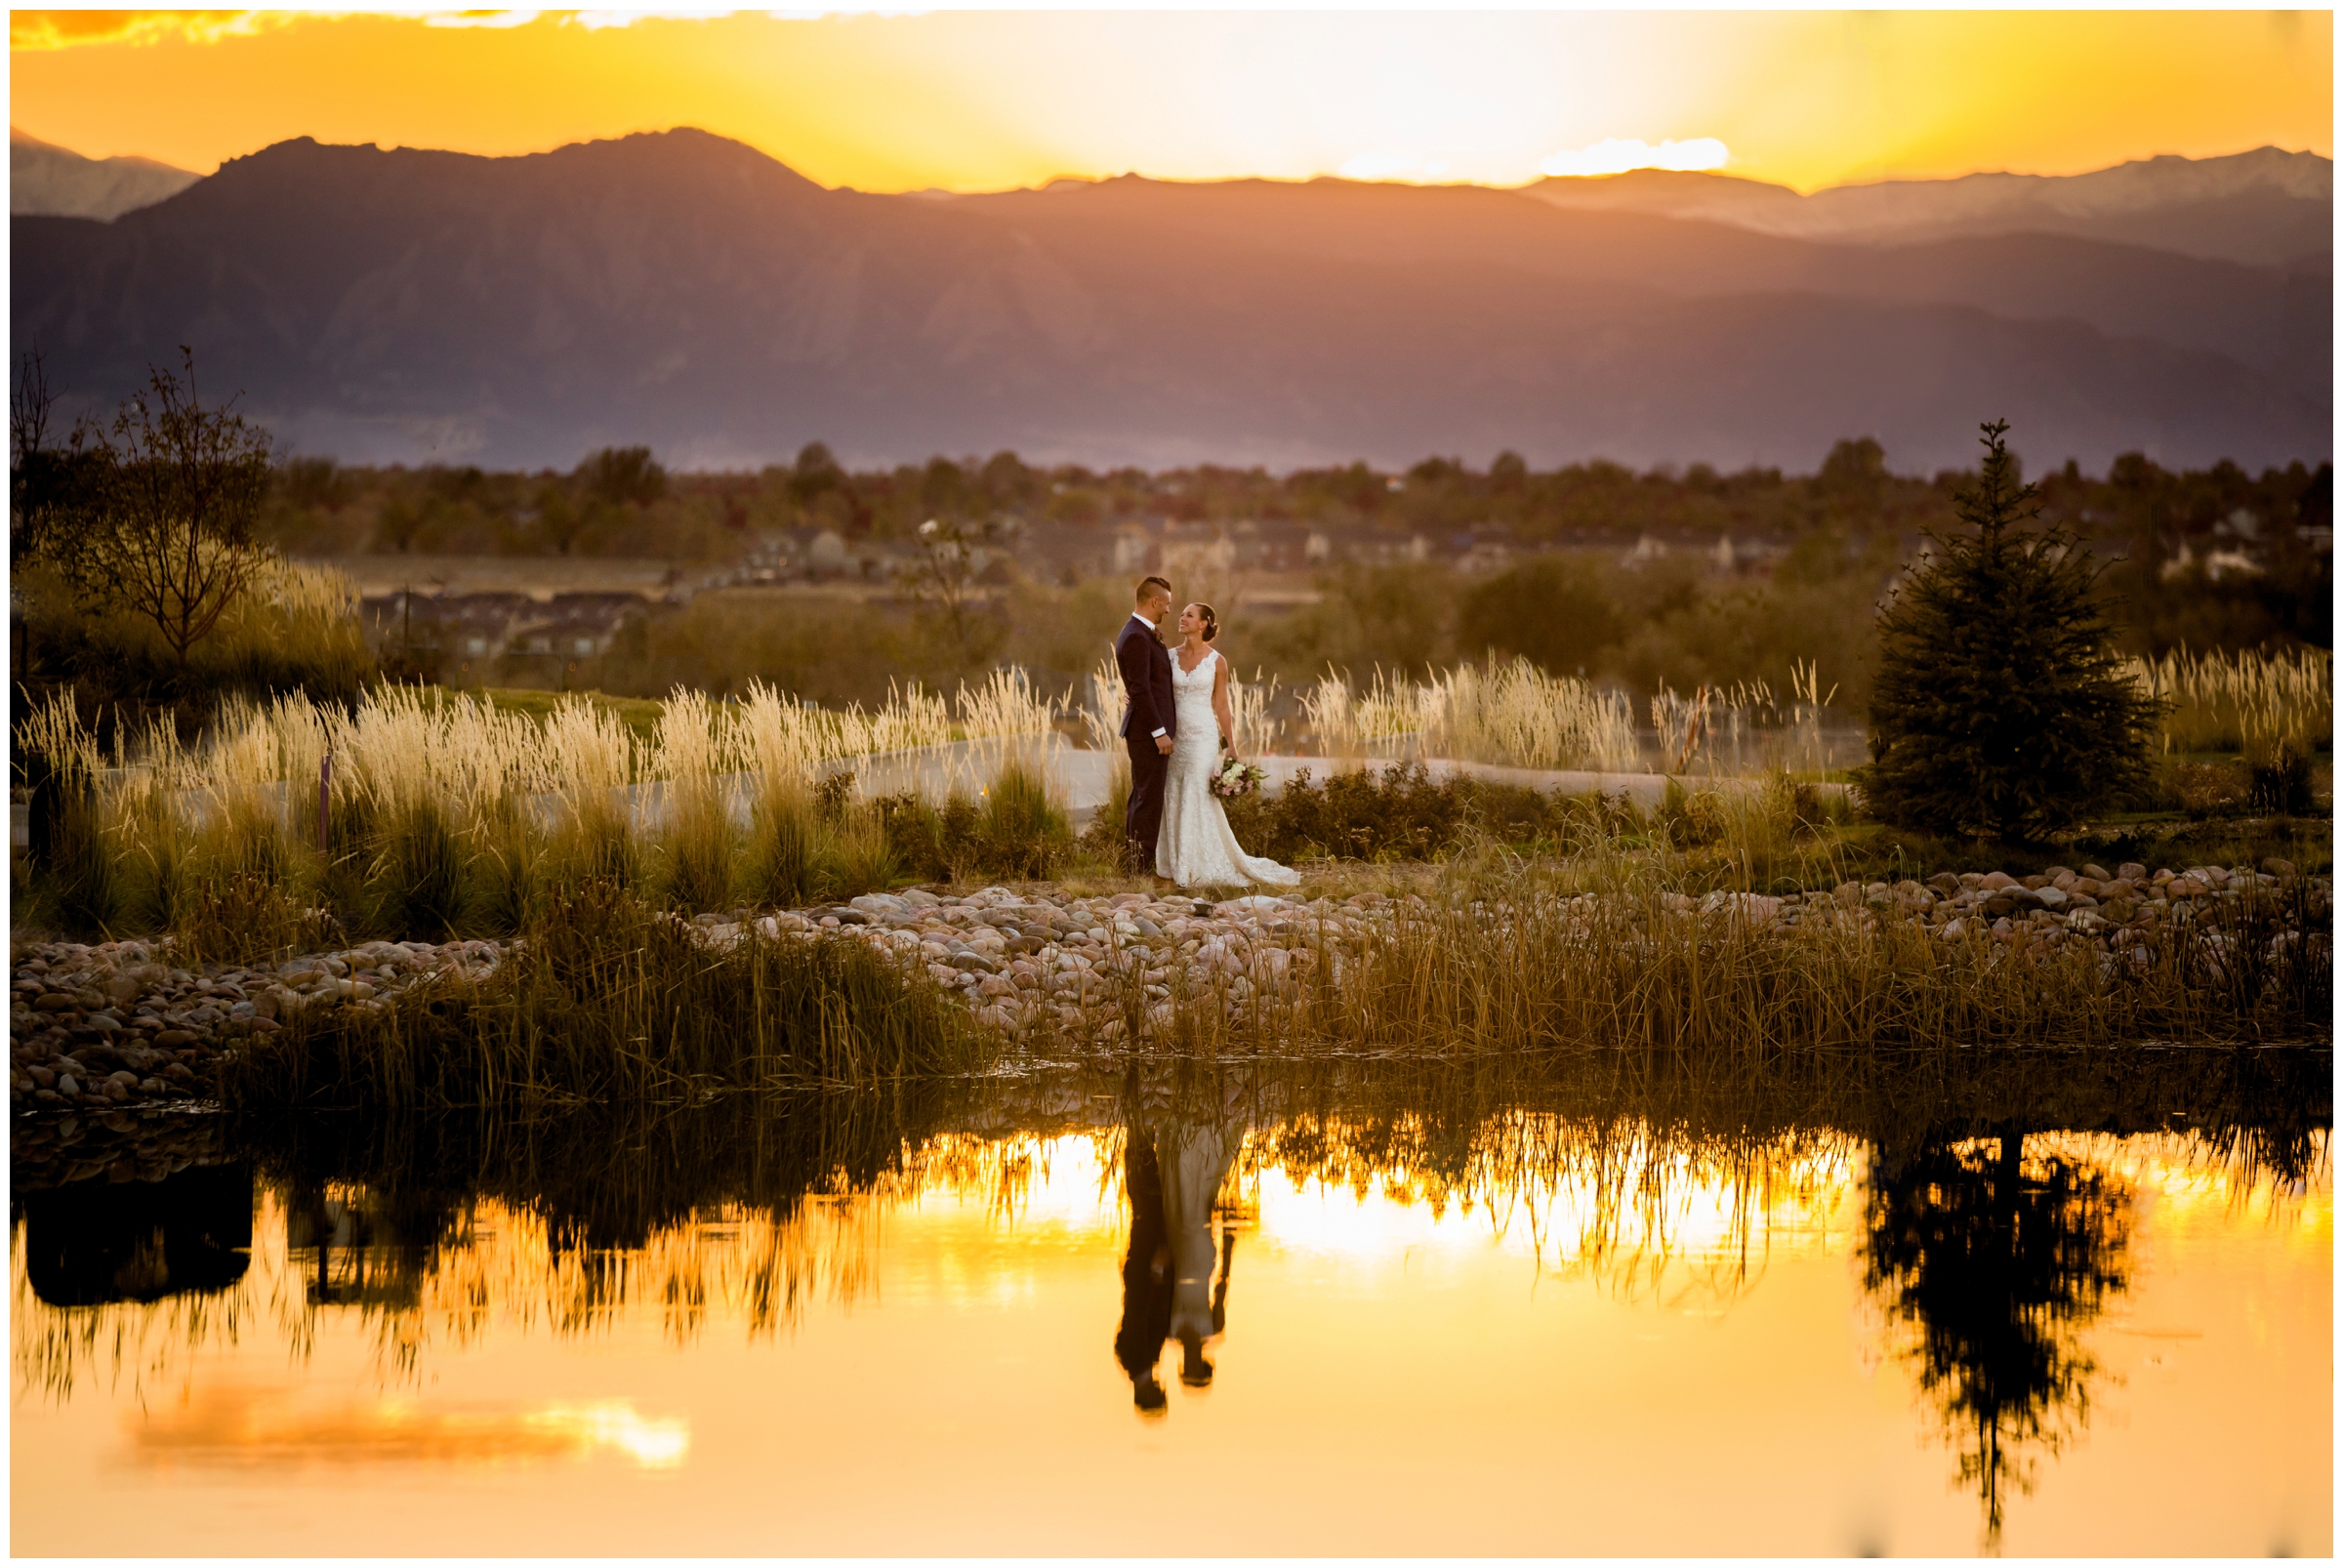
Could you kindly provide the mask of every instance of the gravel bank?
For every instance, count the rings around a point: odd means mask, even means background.
[[[1255,895],[1216,902],[1134,892],[1089,898],[995,887],[961,894],[867,894],[844,903],[759,916],[698,916],[692,923],[711,946],[740,941],[751,921],[766,934],[830,932],[869,942],[964,997],[976,1022],[1013,1037],[1048,1025],[1109,1043],[1122,1032],[1127,1002],[1168,1011],[1175,984],[1240,1009],[1260,992],[1293,992],[1321,974],[1338,982],[1345,958],[1420,901],[1366,892],[1343,899]],[[221,1064],[250,1037],[270,1034],[308,1009],[390,1009],[419,988],[471,984],[495,972],[506,944],[474,941],[375,942],[268,967],[172,968],[165,943],[49,944],[19,950],[12,995],[12,1102],[18,1111],[113,1108],[205,1097]],[[2081,943],[2104,952],[2111,963],[2148,958],[2148,939],[2163,929],[2202,921],[2254,888],[2286,894],[2298,884],[2293,866],[2274,859],[2256,867],[2065,867],[2019,879],[1997,872],[1841,887],[1784,897],[1739,893],[1663,896],[1674,918],[1727,920],[1784,934],[1808,925],[1912,921],[1947,942],[1990,942],[2039,955]],[[2316,940],[2331,939],[2331,877],[2310,877],[2307,886]],[[1591,914],[1601,894],[1573,900]]]

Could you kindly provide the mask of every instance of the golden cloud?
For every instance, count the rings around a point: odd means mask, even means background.
[[[280,11],[19,11],[10,13],[10,41],[12,50],[54,50],[93,44],[147,44],[167,41],[213,42],[226,36],[249,35],[267,25],[281,25],[299,14]]]
[[[136,45],[169,41],[209,43],[289,24],[300,20],[377,16],[404,17],[433,27],[515,27],[544,18],[588,28],[624,27],[640,19],[669,17],[708,19],[730,15],[730,8],[706,6],[649,12],[596,10],[551,12],[514,9],[442,9],[409,6],[228,11],[14,11],[10,14],[12,50],[56,50],[84,45],[123,44]]]

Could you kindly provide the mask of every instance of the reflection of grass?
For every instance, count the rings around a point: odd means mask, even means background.
[[[1216,1120],[1244,1136],[1230,1190],[1241,1196],[1260,1171],[1530,1227],[1543,1266],[1689,1305],[1729,1300],[1755,1276],[1777,1215],[1819,1212],[1854,1178],[1856,1157],[1901,1167],[1921,1152],[2016,1130],[2092,1129],[2092,1139],[2057,1142],[2065,1157],[2099,1166],[2146,1147],[2161,1165],[2201,1168],[2250,1213],[2292,1185],[2325,1186],[2332,1074],[2326,1053],[2035,1050],[1965,1053],[1813,1055],[1772,1061],[1576,1052],[1532,1063],[1323,1063],[1235,1068],[1176,1063],[1104,1082],[1078,1076],[909,1084],[862,1093],[723,1098],[689,1111],[433,1116],[272,1115],[238,1119],[226,1144],[257,1159],[264,1187],[251,1272],[224,1294],[73,1309],[46,1308],[28,1291],[22,1229],[16,1240],[13,1329],[18,1384],[62,1402],[86,1377],[151,1389],[187,1372],[195,1351],[267,1332],[305,1356],[328,1313],[355,1310],[369,1324],[384,1377],[421,1377],[430,1349],[506,1332],[594,1333],[646,1310],[678,1341],[724,1321],[758,1335],[788,1332],[814,1302],[862,1300],[877,1283],[888,1208],[922,1193],[963,1193],[1011,1216],[1034,1189],[1048,1139],[1074,1133],[1101,1140],[1097,1171],[1111,1182],[1124,1115]],[[335,1308],[311,1300],[321,1260],[286,1250],[293,1217],[331,1204],[359,1243],[324,1260]]]

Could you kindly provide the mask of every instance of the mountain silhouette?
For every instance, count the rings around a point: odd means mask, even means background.
[[[1547,179],[1528,188],[1537,198],[1574,209],[1625,211],[1708,220],[1786,236],[1874,244],[1907,244],[1942,238],[2049,232],[2154,248],[2195,257],[2265,266],[2328,265],[2332,246],[2332,160],[2266,146],[2246,153],[2198,160],[2166,155],[2066,178],[1982,172],[1954,180],[1895,182],[1834,187],[1802,197],[1786,187],[1715,174],[1647,170],[1592,179]]]
[[[11,213],[74,216],[105,220],[162,200],[191,186],[201,176],[154,160],[132,156],[93,159],[10,128],[11,172],[10,190]]]
[[[648,442],[678,466],[760,465],[819,437],[852,462],[1013,448],[1034,460],[1295,464],[1517,450],[1541,465],[1581,458],[1809,468],[1841,435],[1872,434],[1905,472],[1967,465],[1978,420],[2008,417],[2033,467],[2142,449],[2167,465],[2324,459],[2330,448],[2330,294],[2322,258],[2260,266],[2068,233],[1972,234],[1912,244],[1825,242],[1682,215],[1566,208],[1528,191],[1316,182],[1062,182],[1044,190],[941,198],[826,190],[742,144],[679,129],[509,158],[289,142],[237,160],[171,198],[112,220],[14,217],[13,330],[80,406],[105,408],[185,342],[211,390],[236,390],[290,448],[360,460],[567,466],[599,444]]]

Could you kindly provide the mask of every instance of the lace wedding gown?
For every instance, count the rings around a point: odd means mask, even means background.
[[[1156,849],[1156,870],[1182,886],[1298,885],[1298,873],[1272,860],[1246,856],[1230,828],[1220,800],[1210,788],[1219,761],[1217,722],[1212,701],[1219,654],[1209,650],[1193,671],[1182,671],[1176,651],[1172,664],[1175,709],[1174,743],[1167,770],[1163,815]]]

